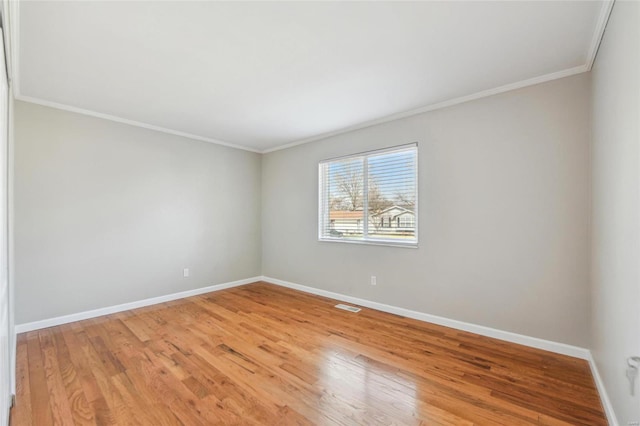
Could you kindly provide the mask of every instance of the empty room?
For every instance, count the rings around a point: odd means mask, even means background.
[[[635,0],[461,1],[1,1],[0,140],[0,426],[77,425],[640,425],[640,2]]]

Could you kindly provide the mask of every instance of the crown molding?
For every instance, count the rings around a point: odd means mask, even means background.
[[[361,129],[426,112],[444,108],[517,89],[542,83],[590,71],[595,61],[600,44],[603,38],[607,23],[610,17],[615,0],[605,0],[601,8],[587,56],[585,64],[583,65],[513,83],[491,89],[429,105],[358,124],[304,139],[288,143],[261,151],[264,154],[324,139],[344,133]]]
[[[20,1],[14,0],[2,0],[8,10],[9,20],[9,29],[10,39],[8,44],[10,52],[10,74],[11,86],[13,90],[14,99],[89,116],[143,128],[199,141],[207,142],[227,147],[258,153],[263,153],[260,150],[203,136],[193,134],[164,127],[90,110],[34,97],[22,95],[20,84],[20,60],[19,56],[20,48],[19,30],[20,18]]]
[[[7,67],[9,75],[9,84],[14,94],[19,93],[19,62],[18,58],[19,48],[19,9],[20,1],[3,0],[2,8],[4,15],[4,35],[6,39],[5,45],[6,53],[6,57],[8,61]]]
[[[133,120],[80,108],[27,96],[21,95],[14,95],[15,99],[40,105],[103,119],[160,132],[204,142],[207,142],[227,147],[258,153],[263,153],[259,150],[219,140],[184,132]]]
[[[494,88],[455,98],[387,116],[340,129],[335,131],[325,133],[309,138],[289,143],[272,148],[267,149],[262,151],[262,153],[268,153],[316,141],[348,132],[353,131],[396,120],[409,117],[423,113],[445,108],[483,98],[526,87],[535,85],[578,74],[588,71],[587,64],[571,68],[516,82]]]
[[[586,63],[587,67],[587,72],[591,70],[595,61],[599,47],[604,36],[604,33],[614,5],[615,0],[605,0],[601,8],[601,12],[597,21]]]
[[[120,117],[33,97],[22,95],[20,88],[20,62],[19,58],[20,46],[19,33],[20,1],[12,0],[2,0],[8,5],[9,37],[10,79],[15,99],[95,117],[192,139],[216,144],[232,148],[263,154],[269,153],[324,139],[341,134],[440,109],[518,89],[590,71],[593,65],[609,19],[615,0],[604,0],[596,25],[587,56],[585,64],[571,68],[520,81],[455,98],[375,119],[311,137],[287,143],[263,150],[223,141]]]
[[[341,134],[369,127],[460,104],[522,88],[539,84],[589,71],[586,64],[575,67],[533,78],[512,83],[483,91],[410,110],[390,115],[377,119],[361,123],[334,131],[325,133],[309,138],[262,150],[171,129],[90,110],[19,94],[15,90],[14,95],[15,99],[22,101],[108,120],[157,131],[187,138],[216,144],[242,150],[258,153],[265,154],[324,139]]]

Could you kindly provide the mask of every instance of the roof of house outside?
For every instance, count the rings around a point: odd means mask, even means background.
[[[362,219],[364,215],[363,210],[330,210],[329,215],[330,220],[343,219]],[[381,212],[373,216],[379,216],[388,212],[395,209],[399,211],[398,213],[393,215],[394,218],[401,215],[408,214],[415,215],[414,211],[395,205],[381,211]]]
[[[397,214],[399,215],[403,214],[408,213],[414,214],[415,213],[411,210],[395,205],[392,206],[387,208],[383,210],[379,213],[376,215],[381,215],[391,210],[397,209],[401,211]]]
[[[331,210],[329,214],[329,216],[330,220],[339,219],[362,219],[365,213],[361,210],[351,211],[343,211]]]

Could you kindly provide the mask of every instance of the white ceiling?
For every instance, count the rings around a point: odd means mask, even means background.
[[[601,1],[471,2],[148,2],[22,1],[14,28],[15,64],[19,98],[209,140],[234,145],[261,152],[386,119],[409,114],[483,95],[589,70],[603,27],[607,6]]]

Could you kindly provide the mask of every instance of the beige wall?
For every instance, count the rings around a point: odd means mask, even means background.
[[[260,275],[261,264],[260,201],[260,155],[22,102],[15,103],[15,236],[16,324],[24,323]],[[183,278],[184,267],[190,268],[191,277]]]
[[[15,215],[16,307],[18,324],[254,276],[260,274],[437,315],[580,346],[588,345],[587,314],[588,310],[589,102],[589,75],[584,74],[365,129],[261,156],[254,154],[21,102],[16,103]],[[414,249],[317,242],[317,163],[321,159],[418,140],[420,168],[420,248]],[[369,275],[377,275],[378,286],[369,286]],[[192,277],[182,278],[182,268],[190,267]]]
[[[262,167],[263,275],[275,278],[436,315],[584,347],[588,345],[589,197],[589,74],[583,74],[356,131],[264,155]],[[317,242],[318,162],[327,158],[417,141],[419,146],[419,249]],[[370,275],[377,275],[377,286],[370,286]]]
[[[636,397],[629,394],[629,384],[625,376],[625,357],[640,354],[640,83],[640,3],[616,1],[592,72],[593,92],[593,230],[592,291],[592,352],[621,425],[640,420],[640,388],[636,382]]]

